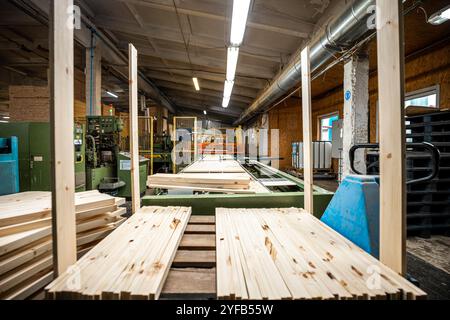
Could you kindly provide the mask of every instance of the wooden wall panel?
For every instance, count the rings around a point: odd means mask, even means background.
[[[407,60],[406,65],[406,80],[405,87],[406,93],[440,84],[440,109],[450,109],[450,44],[441,48],[417,57]],[[280,162],[280,168],[286,168],[290,167],[291,163],[292,142],[298,141],[302,141],[301,111],[300,100],[296,98],[291,98],[272,109],[269,113],[269,117],[270,129],[280,129],[280,156],[285,159]],[[335,89],[320,97],[313,98],[312,122],[313,140],[319,140],[318,130],[319,118],[324,115],[338,111],[341,119],[343,116],[344,92],[341,86]],[[376,117],[376,106],[378,98],[378,80],[376,72],[371,72],[369,83],[370,99],[370,140],[373,144],[377,140]],[[336,172],[338,165],[332,165]]]

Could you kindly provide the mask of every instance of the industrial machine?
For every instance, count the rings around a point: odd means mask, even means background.
[[[123,129],[123,123],[120,118],[113,116],[88,116],[86,120],[86,183],[88,191],[98,189],[103,192],[124,197],[131,197],[131,179],[130,168],[131,166],[129,154],[119,151],[120,139],[120,134]],[[147,165],[148,159],[141,158],[140,163],[140,169],[141,193],[144,193],[146,189],[145,183],[147,178]]]
[[[326,224],[353,242],[367,252],[378,258],[379,254],[379,190],[380,180],[378,175],[364,175],[354,168],[355,151],[359,149],[379,149],[379,144],[364,144],[354,146],[350,151],[350,160],[351,168],[357,175],[349,175],[344,179],[321,219]],[[439,162],[440,154],[438,149],[430,143],[408,143],[406,147],[410,150],[417,149],[425,149],[430,155],[432,162],[432,167],[428,170],[429,174],[407,182],[408,185],[419,183],[423,183],[434,179],[439,174]],[[374,157],[371,153],[369,157]]]
[[[19,192],[19,180],[18,139],[17,137],[12,137],[8,138],[0,138],[0,195],[5,195]]]
[[[17,123],[4,123],[0,124],[0,137],[9,137],[13,136],[17,137],[19,166],[18,176],[20,188],[18,192],[35,191],[51,191],[51,161],[50,138],[50,123],[20,122]],[[76,192],[85,190],[85,167],[84,156],[85,146],[84,129],[83,124],[74,124],[74,144],[75,170],[75,176]]]
[[[154,195],[147,195],[142,198],[143,205],[168,206],[186,206],[192,208],[192,214],[199,215],[215,215],[215,209],[219,207],[230,208],[275,208],[304,207],[304,196],[303,181],[293,176],[255,160],[247,160],[243,159],[239,164],[251,178],[257,190],[255,194],[231,194],[211,192],[196,192],[194,197],[192,192],[167,192],[162,190]],[[334,194],[314,185],[314,215],[319,219],[327,207]],[[222,156],[225,158],[233,156]]]

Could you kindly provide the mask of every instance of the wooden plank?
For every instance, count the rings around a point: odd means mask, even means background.
[[[168,277],[165,283],[162,293],[162,297],[167,298],[204,299],[210,299],[215,297],[216,293],[215,277],[216,273],[216,269],[201,269],[187,268],[185,269],[171,269]]]
[[[302,299],[417,299],[426,297],[425,293],[317,219],[305,210],[292,208],[280,209],[228,209],[218,208],[216,214],[216,224],[217,298],[222,299]]]
[[[190,219],[189,224],[204,224],[215,225],[215,216],[206,216],[193,215]]]
[[[178,250],[176,254],[175,258],[172,264],[172,268],[210,268],[215,267],[216,263],[215,250],[203,250],[199,251],[185,250]]]
[[[73,154],[67,151],[67,146],[73,145],[74,66],[74,28],[68,27],[68,22],[72,13],[67,10],[73,6],[73,0],[52,0],[50,6],[50,34],[51,104],[51,124],[53,172],[52,191],[53,244],[54,270],[56,275],[66,271],[68,267],[76,262],[76,231],[74,195],[75,191],[74,162]]]
[[[76,266],[79,270],[82,281],[81,287],[77,289],[67,286],[67,277],[70,277],[70,273],[66,272],[47,287],[49,298],[66,299],[80,298],[91,299],[158,299],[176,252],[177,248],[190,217],[190,208],[176,207],[145,207],[140,210],[91,250],[77,262]]]
[[[404,47],[403,24],[403,8],[401,0],[377,0],[377,42],[378,64],[379,104],[380,161],[380,261],[400,274],[405,274],[406,270],[406,206],[405,179],[406,175],[405,162],[404,77]]]
[[[185,234],[214,234],[215,232],[215,226],[213,225],[198,225],[192,224],[194,225],[188,225],[186,229]]]
[[[302,112],[303,136],[304,170],[303,168],[304,176],[304,207],[306,211],[313,213],[313,165],[312,142],[312,113],[311,90],[310,56],[310,49],[308,45],[301,53],[302,83]]]
[[[240,189],[235,189],[215,188],[211,188],[199,186],[185,186],[167,185],[151,184],[146,185],[150,188],[168,189],[183,190],[201,191],[208,192],[220,193],[239,194],[254,194],[255,192],[254,190]]]
[[[138,83],[137,64],[138,54],[136,48],[131,44],[129,44],[129,102],[130,118],[129,116],[130,136],[131,174],[132,211],[133,214],[137,212],[141,206],[140,194],[139,171],[139,158],[138,113]]]
[[[37,274],[15,288],[2,297],[2,299],[7,300],[23,300],[29,297],[34,294],[40,290],[53,280],[53,271],[44,270]]]
[[[186,234],[188,235],[184,235],[182,239],[180,244],[179,249],[184,250],[214,250],[216,246],[215,240],[215,236],[213,235],[204,235]]]

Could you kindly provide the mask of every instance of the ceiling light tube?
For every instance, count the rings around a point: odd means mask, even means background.
[[[196,90],[196,91],[200,91],[200,89],[199,82],[197,77],[193,77],[192,79],[193,79],[194,86]]]
[[[223,108],[227,108],[229,104],[230,100],[230,97],[224,97],[223,99],[222,106]]]
[[[447,6],[435,13],[428,19],[428,23],[432,24],[433,25],[440,25],[449,20],[450,20],[450,5],[448,6]]]
[[[232,24],[231,29],[230,41],[232,45],[240,46],[243,41],[246,26],[250,4],[250,0],[234,0],[233,3]]]
[[[231,97],[232,92],[234,84],[234,81],[225,81],[224,87],[224,91],[223,96],[226,97]]]
[[[207,115],[207,111],[205,110],[203,111],[204,115]]]
[[[230,47],[228,48],[227,67],[226,80],[230,81],[234,81],[237,67],[239,52],[239,48],[237,47]]]
[[[117,100],[118,96],[118,95],[109,91],[106,91],[106,93],[112,97],[116,98]]]

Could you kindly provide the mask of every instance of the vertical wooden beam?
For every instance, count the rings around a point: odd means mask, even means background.
[[[140,193],[139,170],[139,157],[138,124],[138,86],[137,60],[138,56],[136,48],[131,44],[129,44],[129,105],[130,137],[130,144],[131,166],[131,180],[132,202],[132,213],[136,213],[140,208]]]
[[[65,271],[76,262],[76,228],[74,194],[75,185],[74,168],[74,154],[67,150],[73,150],[74,113],[74,32],[69,10],[73,5],[73,0],[52,0],[50,4],[50,40],[51,96],[50,100],[51,108],[52,169],[52,218],[54,274],[57,276]]]
[[[380,261],[400,274],[406,274],[406,228],[405,159],[405,129],[404,106],[404,68],[403,23],[402,0],[377,0],[377,25],[378,63],[380,150]]]
[[[304,164],[304,206],[305,210],[313,214],[313,165],[312,142],[312,118],[311,85],[310,62],[310,49],[308,45],[301,53],[302,83],[302,108],[303,130],[303,142]]]

